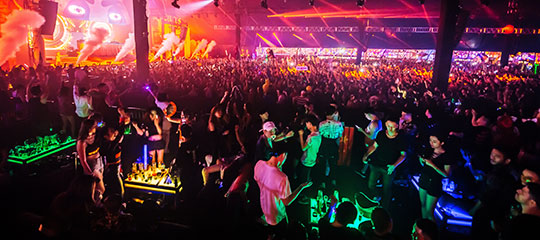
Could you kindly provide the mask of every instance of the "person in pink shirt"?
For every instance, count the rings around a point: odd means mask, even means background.
[[[287,153],[283,152],[281,153],[277,153],[274,153],[268,161],[259,160],[256,164],[254,170],[254,177],[260,189],[260,197],[261,207],[264,214],[264,218],[267,224],[270,225],[270,231],[277,237],[283,237],[286,231],[287,223],[287,215],[285,207],[290,205],[298,196],[302,190],[313,185],[310,181],[302,184],[292,192],[291,189],[289,180],[287,176],[281,169],[287,157]]]

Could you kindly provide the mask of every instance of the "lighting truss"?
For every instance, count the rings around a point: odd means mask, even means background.
[[[359,32],[359,27],[301,27],[279,26],[245,26],[241,28],[246,31],[256,31],[285,32]],[[236,25],[214,25],[214,30],[236,30]]]
[[[241,28],[245,31],[272,32],[300,32],[319,33],[323,32],[326,33],[330,32],[336,33],[343,32],[347,33],[360,32],[360,27],[347,26],[333,27],[313,27],[269,26],[244,26]],[[438,33],[438,27],[383,27],[365,26],[365,32],[373,33],[377,33],[389,31],[395,33]],[[476,28],[466,28],[464,32],[472,34],[503,34],[502,28]],[[515,28],[514,34],[523,35],[535,35],[540,34],[540,29],[524,28]],[[214,25],[214,30],[232,31],[237,29],[235,25]]]

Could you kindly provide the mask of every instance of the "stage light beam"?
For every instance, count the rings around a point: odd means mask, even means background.
[[[326,36],[334,40],[338,43],[340,44],[343,42],[340,40],[336,37],[329,34],[326,34]]]
[[[295,25],[290,21],[285,18],[287,17],[279,17],[281,21],[283,21],[286,25],[291,27],[295,27],[297,25]],[[277,15],[279,14],[271,8],[267,8],[267,10],[271,12],[272,14]]]
[[[284,46],[280,40],[277,36],[275,32],[273,32],[273,35],[276,39],[282,48],[283,46],[284,48]]]
[[[320,49],[322,47],[318,40],[314,37],[313,33],[310,33],[310,35],[317,44],[319,47]]]
[[[204,7],[212,3],[214,1],[212,0],[203,0],[205,1],[200,1],[187,3],[183,4],[182,7],[178,13],[175,13],[175,15],[182,18],[191,16],[198,11]],[[175,0],[177,1],[179,0]]]
[[[265,38],[263,37],[258,33],[256,33],[258,37],[260,37],[268,46],[273,47],[277,47],[277,46]]]

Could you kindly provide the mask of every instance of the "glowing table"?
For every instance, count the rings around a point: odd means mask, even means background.
[[[40,137],[36,137],[35,142],[31,142],[34,140],[26,140],[23,145],[19,145],[10,150],[9,155],[7,161],[13,163],[24,165],[39,160],[67,149],[72,147],[76,145],[76,140],[68,136],[67,138],[63,139],[56,134],[48,136]]]
[[[182,190],[180,182],[175,175],[174,177],[166,172],[163,177],[158,176],[148,177],[144,177],[145,173],[135,175],[131,176],[124,179],[124,186],[127,190],[127,188],[138,189],[140,190],[154,192],[168,194],[174,194],[178,193]],[[151,175],[147,169],[146,174]],[[176,177],[176,180],[172,179]]]

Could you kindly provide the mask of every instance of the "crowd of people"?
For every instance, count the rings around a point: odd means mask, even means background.
[[[390,214],[394,201],[395,180],[419,176],[419,213],[411,236],[415,239],[437,239],[439,229],[434,211],[443,192],[443,179],[454,181],[461,195],[474,202],[469,212],[473,218],[471,237],[486,239],[514,239],[538,232],[540,224],[540,119],[540,77],[511,67],[461,66],[452,68],[447,91],[431,87],[431,65],[421,62],[397,61],[370,62],[359,65],[346,62],[309,58],[274,58],[263,60],[216,59],[151,63],[150,79],[145,82],[135,81],[135,65],[56,66],[16,67],[0,74],[0,103],[0,147],[3,176],[9,176],[9,166],[6,161],[10,149],[30,138],[59,132],[77,139],[76,150],[80,167],[71,186],[53,199],[45,215],[33,218],[36,237],[87,236],[90,232],[127,233],[167,230],[157,214],[160,203],[149,201],[133,208],[122,181],[132,170],[132,166],[141,156],[143,145],[147,144],[151,163],[159,167],[171,166],[181,179],[182,189],[174,201],[175,208],[191,214],[182,217],[187,227],[176,227],[208,236],[219,233],[252,238],[299,239],[399,239],[398,235],[392,233],[393,219]],[[352,171],[365,179],[363,192],[376,207],[369,211],[368,227],[348,228],[365,208],[351,197],[340,197],[344,186],[362,184],[341,178],[343,171]],[[314,233],[312,226],[289,218],[292,204],[304,205],[321,193],[332,198]],[[347,143],[351,130],[355,135],[351,148],[344,147]]]

